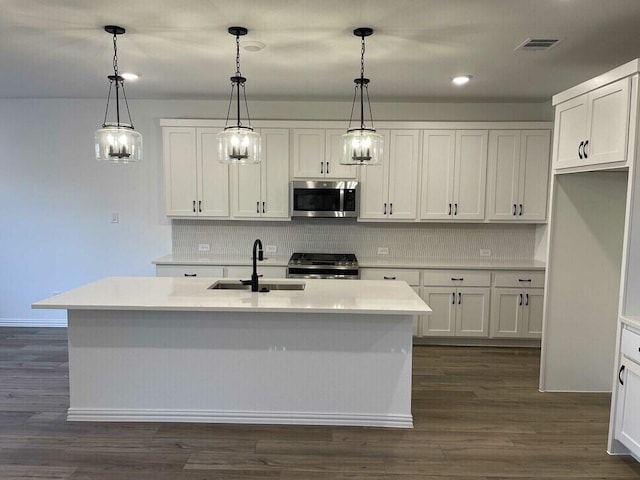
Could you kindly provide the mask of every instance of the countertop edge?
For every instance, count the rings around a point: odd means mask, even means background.
[[[83,311],[141,311],[174,312],[208,312],[231,313],[287,313],[320,314],[325,313],[338,314],[371,315],[375,316],[384,315],[404,315],[408,316],[419,315],[430,315],[433,310],[385,310],[363,309],[306,308],[254,307],[241,308],[209,307],[191,307],[169,306],[133,306],[121,305],[117,306],[105,305],[94,305],[90,306],[74,305],[63,305],[53,304],[35,303],[30,306],[34,309],[49,309]]]
[[[456,259],[431,261],[415,259],[381,260],[377,261],[369,258],[359,259],[359,268],[384,268],[421,269],[425,270],[440,269],[459,270],[463,269],[474,270],[546,270],[546,265],[543,261],[531,260],[489,260],[485,261],[455,260]],[[249,266],[253,263],[250,258],[242,259],[236,256],[222,257],[183,258],[167,255],[151,261],[155,265],[222,266]],[[289,257],[278,256],[267,259],[259,264],[263,266],[276,266],[287,267]]]

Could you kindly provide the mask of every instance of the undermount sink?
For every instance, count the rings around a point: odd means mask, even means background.
[[[298,281],[292,282],[259,282],[259,291],[282,290],[300,291],[305,289],[306,283]],[[220,280],[208,287],[208,289],[225,290],[242,290],[251,291],[251,285],[239,280]]]

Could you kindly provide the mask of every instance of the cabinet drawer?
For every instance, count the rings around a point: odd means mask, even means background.
[[[286,278],[286,267],[266,266],[257,265],[257,273],[265,278]],[[225,277],[232,278],[238,278],[249,279],[252,273],[252,266],[232,266],[228,267],[225,267]]]
[[[467,270],[425,270],[423,273],[423,285],[428,286],[490,286],[490,272]]]
[[[509,272],[498,272],[494,273],[494,286],[499,287],[511,287],[534,288],[544,288],[544,279],[545,273],[542,271],[511,271]]]
[[[223,278],[223,267],[219,266],[213,266],[195,265],[191,266],[187,265],[156,265],[156,276],[163,277],[190,277],[194,276],[201,277],[212,277]]]
[[[360,278],[363,280],[402,280],[406,282],[410,285],[416,286],[420,285],[419,277],[420,273],[418,270],[400,269],[386,269],[364,268],[360,270]]]
[[[640,335],[626,328],[622,332],[621,353],[628,358],[640,364]]]

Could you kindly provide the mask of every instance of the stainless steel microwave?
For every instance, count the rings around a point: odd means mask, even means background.
[[[290,195],[291,217],[357,217],[359,200],[359,183],[354,180],[340,180],[334,181],[311,180],[307,181],[292,181]]]

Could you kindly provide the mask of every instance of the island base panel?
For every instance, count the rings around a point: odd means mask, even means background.
[[[74,421],[128,421],[354,425],[411,428],[412,424],[411,407],[412,320],[410,316],[399,315],[203,312],[69,310],[70,405],[68,419]]]

